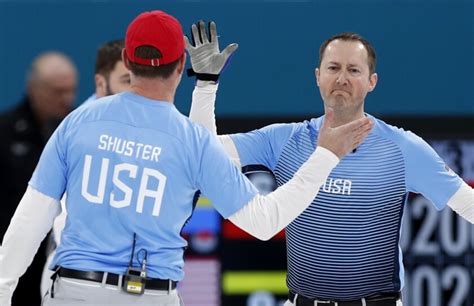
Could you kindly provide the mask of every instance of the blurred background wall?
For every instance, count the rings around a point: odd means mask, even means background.
[[[221,47],[235,41],[241,45],[221,79],[217,105],[218,126],[221,133],[246,131],[272,122],[302,120],[323,114],[322,102],[315,84],[314,69],[317,65],[319,44],[328,37],[342,31],[357,31],[373,43],[378,53],[378,86],[366,99],[366,111],[391,123],[409,129],[426,138],[453,169],[472,185],[474,181],[474,0],[336,0],[274,0],[177,0],[173,1],[87,0],[0,0],[0,112],[16,104],[24,93],[25,73],[32,59],[41,51],[60,50],[71,56],[79,68],[80,84],[76,106],[94,91],[93,75],[96,48],[105,41],[124,37],[126,26],[139,12],[160,8],[177,17],[188,34],[192,23],[200,19],[217,21]],[[286,264],[284,233],[266,243],[256,241],[244,235],[218,217],[207,200],[203,198],[185,232],[190,242],[186,267],[187,277],[181,286],[186,305],[248,305],[279,306],[286,296],[285,275]],[[453,215],[448,209],[438,214],[426,199],[413,195],[406,210],[402,243],[407,271],[405,301],[408,306],[465,306],[474,304],[474,227]],[[194,80],[184,77],[176,99],[177,108],[188,114]]]
[[[0,77],[0,110],[8,107],[20,98],[24,83],[25,71],[34,56],[44,50],[59,49],[70,55],[78,65],[81,77],[80,89],[77,103],[82,102],[93,90],[93,65],[96,49],[102,42],[123,37],[129,22],[141,11],[161,8],[177,17],[182,23],[185,31],[189,33],[191,24],[200,19],[217,21],[222,46],[235,41],[241,45],[223,78],[219,96],[218,114],[225,116],[305,116],[318,114],[323,110],[314,79],[314,69],[317,65],[318,49],[321,42],[333,34],[344,31],[359,32],[374,44],[380,61],[378,65],[379,81],[377,88],[367,101],[367,112],[379,115],[459,115],[474,114],[474,22],[474,2],[470,0],[364,0],[360,1],[298,0],[294,1],[274,0],[176,0],[172,1],[88,0],[0,0],[0,55],[2,66]],[[178,109],[188,111],[193,82],[185,79],[177,97]]]

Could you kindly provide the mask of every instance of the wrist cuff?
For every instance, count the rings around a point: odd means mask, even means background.
[[[219,74],[213,74],[201,73],[197,73],[191,68],[187,70],[187,77],[196,76],[197,81],[198,80],[209,81],[213,81],[217,82],[218,78],[219,78]]]

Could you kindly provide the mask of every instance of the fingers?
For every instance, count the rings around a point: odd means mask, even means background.
[[[194,46],[189,42],[189,38],[186,46],[189,50],[191,46],[192,47],[198,47],[204,44],[208,43],[213,42],[217,43],[218,41],[216,26],[215,22],[211,21],[209,24],[210,38],[209,40],[207,29],[206,31],[206,25],[204,21],[200,19],[196,24],[192,24],[191,29]],[[234,49],[231,53],[235,51]]]
[[[231,43],[233,44],[228,45],[222,52],[224,59],[225,62],[237,49],[238,47],[238,44],[235,43]]]
[[[202,20],[198,22],[199,27],[199,31],[201,39],[201,42],[204,44],[209,43],[209,41],[207,33],[206,28],[204,21],[202,21]]]
[[[353,129],[354,130],[364,129],[366,127],[371,125],[371,120],[365,117],[352,121],[354,122],[349,123],[349,127]]]
[[[365,117],[350,122],[339,127],[341,129],[347,132],[355,131],[360,129],[364,129],[368,126],[372,126],[372,123],[370,119]]]
[[[211,37],[210,42],[218,43],[218,38],[217,33],[216,26],[215,22],[211,21],[209,24],[210,33]]]
[[[356,133],[355,134],[353,142],[353,149],[354,149],[360,145],[365,139],[368,136],[372,129],[373,125],[371,119],[369,123],[364,125],[360,128],[356,130],[352,131],[352,133]]]
[[[355,136],[355,141],[357,142],[361,142],[367,137],[371,130],[372,129],[364,129],[366,130],[359,131]]]
[[[355,131],[360,132],[370,131],[373,127],[373,123],[371,119],[365,118],[367,120],[363,120],[361,124],[357,127],[353,130]]]
[[[197,28],[196,24],[192,24],[191,28],[193,40],[194,42],[194,46],[197,47],[202,45],[202,42],[200,37],[198,28]]]
[[[365,139],[366,136],[371,132],[372,128],[372,124],[370,123],[368,123],[358,129],[353,131],[354,134],[356,139]]]
[[[365,138],[366,137],[362,135],[364,134],[360,134],[354,137],[352,145],[352,149],[354,149],[358,147],[363,141]]]

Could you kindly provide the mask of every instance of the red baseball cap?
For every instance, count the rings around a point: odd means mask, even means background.
[[[184,52],[185,46],[183,33],[181,25],[177,19],[172,16],[156,9],[155,11],[146,12],[142,13],[132,21],[127,30],[125,42],[125,48],[128,59],[132,62],[138,64],[152,66],[159,66],[173,62],[180,58]],[[151,46],[159,50],[162,54],[162,58],[150,59],[139,58],[135,54],[135,49],[142,46]]]

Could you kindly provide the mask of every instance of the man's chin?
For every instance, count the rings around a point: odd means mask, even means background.
[[[334,96],[336,97],[331,97],[331,99],[329,101],[328,106],[333,107],[339,107],[343,106],[347,104],[347,100],[342,96]]]

